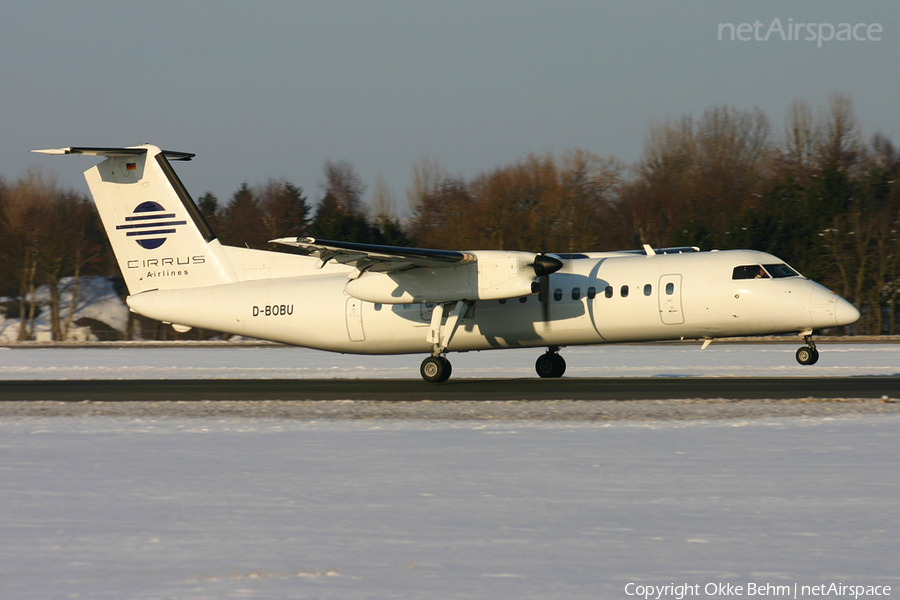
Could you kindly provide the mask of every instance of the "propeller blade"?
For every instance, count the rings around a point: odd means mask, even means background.
[[[540,276],[540,285],[539,300],[542,304],[543,318],[544,322],[551,321],[550,308],[550,275]]]
[[[539,278],[538,291],[538,299],[542,306],[542,313],[544,322],[551,320],[550,309],[550,275],[560,270],[563,266],[563,262],[557,258],[551,257],[542,253],[535,256],[533,263],[530,265],[534,269],[535,275]]]

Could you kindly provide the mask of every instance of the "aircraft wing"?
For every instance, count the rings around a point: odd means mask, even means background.
[[[319,268],[329,261],[354,266],[358,271],[385,272],[401,271],[417,267],[440,268],[451,267],[474,262],[477,258],[471,253],[455,251],[389,246],[317,239],[308,237],[289,237],[271,240],[271,242],[295,247],[299,249],[299,253],[319,258]]]

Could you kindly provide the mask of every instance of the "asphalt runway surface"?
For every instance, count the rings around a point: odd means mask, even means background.
[[[456,379],[438,385],[410,379],[283,379],[137,380],[66,380],[0,381],[0,401],[49,401],[72,402],[95,401],[162,401],[311,400],[430,401],[613,400],[713,399],[880,398],[900,398],[900,377],[874,377],[780,378],[642,378],[484,379]]]

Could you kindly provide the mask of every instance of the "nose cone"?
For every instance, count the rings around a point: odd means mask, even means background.
[[[834,311],[835,315],[836,325],[840,326],[849,325],[854,323],[861,317],[859,310],[852,304],[846,300],[840,297],[836,299]]]
[[[813,288],[810,297],[810,316],[813,329],[826,328],[848,325],[856,322],[860,317],[860,312],[849,302],[830,290],[817,284],[813,284]]]

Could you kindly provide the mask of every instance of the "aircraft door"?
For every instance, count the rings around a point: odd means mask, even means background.
[[[682,301],[681,288],[682,276],[679,274],[670,274],[661,276],[658,287],[660,316],[664,324],[680,324],[684,322],[684,318],[682,310]]]
[[[346,321],[349,338],[352,341],[365,341],[365,337],[362,318],[362,301],[353,297],[347,299],[346,308]]]

